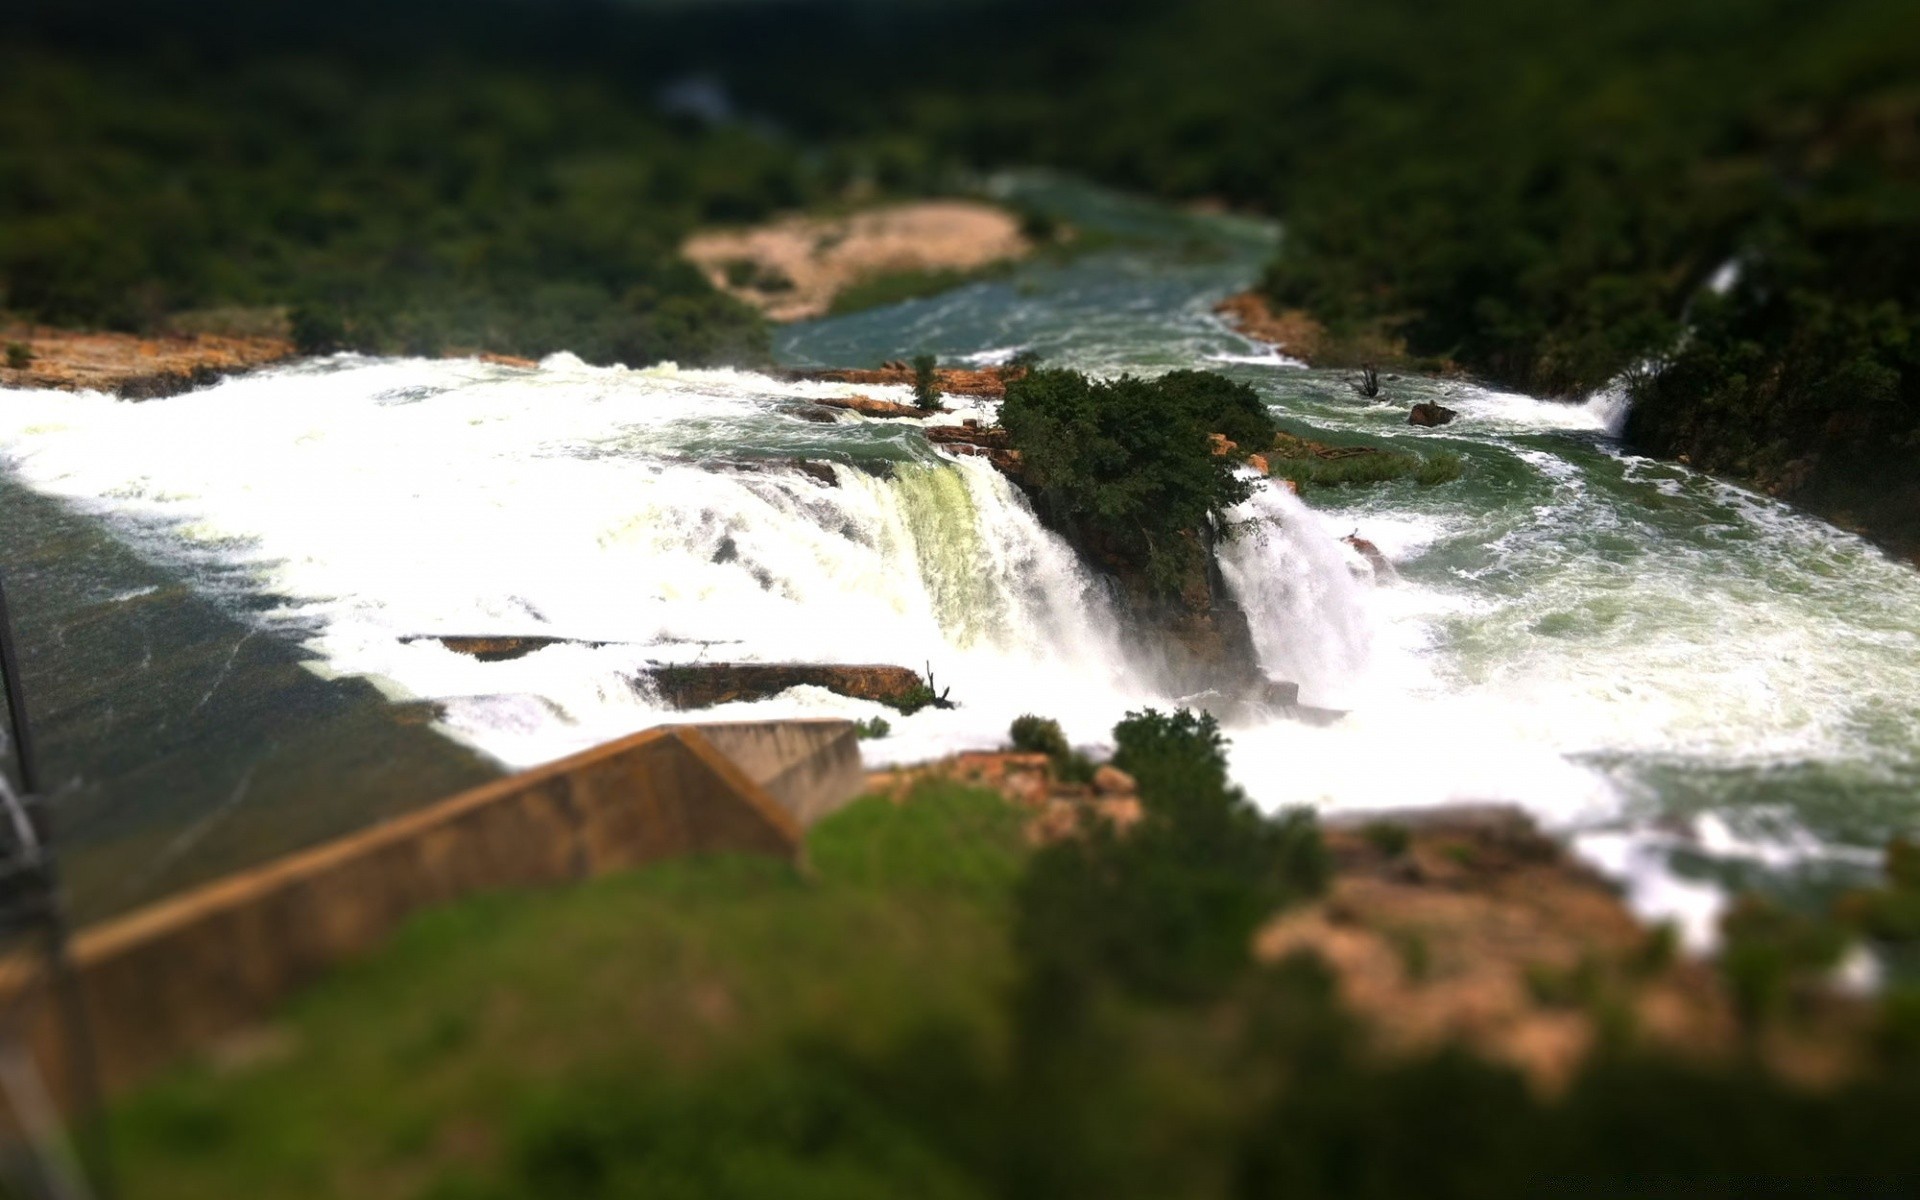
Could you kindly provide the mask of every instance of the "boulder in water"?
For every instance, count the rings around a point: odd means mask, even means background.
[[[675,709],[707,708],[728,702],[763,700],[797,686],[816,686],[843,696],[899,706],[915,704],[916,698],[934,706],[946,706],[940,699],[924,700],[930,689],[921,675],[905,667],[886,665],[743,663],[698,663],[649,667],[640,678],[650,690]]]
[[[1456,411],[1434,403],[1423,402],[1414,405],[1407,420],[1410,425],[1428,427],[1444,425],[1450,423],[1457,415]]]
[[[798,472],[828,487],[839,487],[839,479],[832,466],[827,463],[795,457],[788,462]]]
[[[926,417],[930,411],[948,411],[944,409],[934,410],[923,410],[913,405],[881,400],[863,395],[856,395],[848,397],[836,397],[820,398],[813,403],[824,407],[850,410],[871,418],[890,419],[914,419]]]
[[[520,658],[551,645],[570,644],[596,648],[608,644],[603,642],[552,636],[528,635],[430,635],[401,637],[403,643],[425,640],[437,641],[445,648],[483,662],[507,661]]]
[[[1376,575],[1383,578],[1392,573],[1392,568],[1386,557],[1375,544],[1366,539],[1359,537],[1357,533],[1348,535],[1341,540],[1360,554],[1373,569]]]

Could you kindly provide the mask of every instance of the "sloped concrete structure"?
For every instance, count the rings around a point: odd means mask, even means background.
[[[484,890],[554,884],[677,856],[721,852],[795,856],[807,826],[856,796],[864,784],[856,735],[845,720],[674,726],[650,730],[460,794],[414,813],[233,876],[84,931],[72,943],[79,986],[93,1026],[103,1081],[109,1091],[124,1087],[170,1059],[264,1018],[281,998],[330,967],[373,946],[418,909]],[[20,975],[0,979],[0,1003],[18,997],[41,1010],[33,1042],[55,1089],[65,1091],[56,1022],[44,995],[44,980]]]

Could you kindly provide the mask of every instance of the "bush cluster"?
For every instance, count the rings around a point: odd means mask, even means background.
[[[1074,527],[1139,569],[1154,588],[1177,592],[1204,565],[1205,537],[1228,531],[1225,510],[1251,495],[1251,484],[1235,475],[1236,460],[1215,454],[1210,435],[1221,434],[1247,452],[1271,444],[1276,426],[1253,389],[1210,372],[1179,370],[1149,381],[1129,375],[1104,382],[1067,369],[1034,369],[1009,383],[999,414],[1046,514],[1053,521]]]

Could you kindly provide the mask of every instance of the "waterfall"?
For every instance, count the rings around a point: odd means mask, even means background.
[[[1370,664],[1374,623],[1367,604],[1368,585],[1356,578],[1357,559],[1326,527],[1323,520],[1285,487],[1261,480],[1252,496],[1228,514],[1237,531],[1220,545],[1218,557],[1231,594],[1246,613],[1262,670],[1270,677],[1299,684],[1302,703],[1332,708],[1346,707],[1354,701]]]
[[[646,663],[707,661],[876,662],[931,669],[964,707],[903,720],[876,756],[905,758],[1001,741],[1012,717],[1028,710],[1059,716],[1082,741],[1099,740],[1127,707],[1154,701],[1121,643],[1106,591],[984,460],[939,457],[901,427],[850,418],[828,426],[795,419],[793,405],[820,388],[742,372],[596,369],[562,357],[534,373],[465,362],[344,360],[249,376],[159,404],[125,405],[103,396],[43,392],[15,396],[0,432],[32,485],[100,511],[149,555],[190,571],[215,562],[253,621],[302,640],[324,673],[366,677],[395,697],[441,701],[447,731],[512,764],[535,763],[673,716],[630,683]],[[482,663],[447,650],[434,635],[539,635],[571,640],[511,661]],[[878,715],[878,707],[801,688],[751,712]]]

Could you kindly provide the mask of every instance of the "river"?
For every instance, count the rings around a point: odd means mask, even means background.
[[[1123,643],[1103,588],[988,465],[935,453],[912,422],[801,419],[806,398],[857,390],[730,371],[591,367],[559,354],[532,371],[465,360],[376,360],[347,355],[259,372],[169,400],[132,404],[93,394],[11,391],[0,398],[0,486],[6,557],[82,910],[103,912],[415,803],[506,766],[530,765],[671,717],[632,677],[645,663],[742,660],[925,663],[960,706],[906,717],[809,688],[711,715],[887,715],[894,733],[865,745],[874,764],[996,744],[1020,712],[1051,714],[1090,747],[1129,709],[1177,702],[1155,679],[1153,647]],[[1181,213],[1042,175],[999,184],[1099,235],[1099,248],[917,301],[781,329],[776,354],[789,365],[866,365],[927,350],[954,364],[997,364],[1022,349],[1095,373],[1209,367],[1255,386],[1289,432],[1460,455],[1459,481],[1256,494],[1222,570],[1252,622],[1263,669],[1346,716],[1325,726],[1251,716],[1230,727],[1234,776],[1261,805],[1349,809],[1490,800],[1520,803],[1625,886],[1636,906],[1705,942],[1717,904],[1743,886],[1811,902],[1873,871],[1880,843],[1920,819],[1920,576],[1862,541],[1763,496],[1619,449],[1617,396],[1568,405],[1427,378],[1389,377],[1378,400],[1360,399],[1340,373],[1308,370],[1236,335],[1210,312],[1215,301],[1253,281],[1279,234],[1259,221]],[[476,662],[423,635],[537,634],[577,639],[509,662]],[[1410,429],[1404,415],[1416,400],[1440,400],[1461,416],[1443,429]],[[1383,579],[1337,539],[1355,531],[1393,562]],[[790,467],[796,456],[834,463],[834,487]]]

